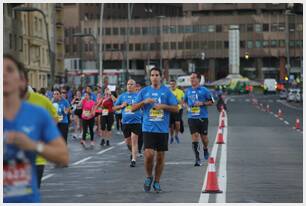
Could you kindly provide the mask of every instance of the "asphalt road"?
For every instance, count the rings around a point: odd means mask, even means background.
[[[298,109],[293,109],[277,101],[277,96],[254,96],[259,102],[268,103],[275,114],[280,106],[284,110],[284,121],[277,119],[274,115],[260,110],[253,105],[249,96],[232,96],[228,102],[228,122],[226,144],[218,146],[216,156],[216,165],[220,188],[223,192],[225,202],[302,202],[303,185],[302,132],[291,129],[298,114],[302,124],[302,112]],[[41,187],[42,202],[49,203],[63,202],[76,203],[101,203],[105,202],[128,203],[134,202],[145,203],[198,203],[201,199],[203,186],[208,163],[204,161],[203,167],[194,167],[194,158],[191,146],[191,140],[187,123],[185,118],[185,131],[181,138],[181,143],[169,145],[169,150],[166,154],[166,163],[161,182],[163,192],[159,194],[143,192],[144,169],[142,157],[138,159],[136,168],[129,168],[129,154],[121,135],[114,134],[110,147],[102,147],[97,144],[94,150],[84,150],[77,141],[70,138],[69,143],[71,162],[68,168],[56,168],[48,164]],[[210,107],[209,112],[209,125],[210,153],[214,145],[214,141],[216,136],[219,117],[215,107]],[[220,200],[215,194],[211,194],[207,202],[215,202]],[[283,122],[288,120],[289,126]],[[223,166],[225,159],[227,167]]]

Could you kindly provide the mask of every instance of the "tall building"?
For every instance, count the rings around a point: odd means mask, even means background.
[[[51,50],[55,59],[58,57],[59,61],[55,63],[55,73],[57,77],[56,83],[61,83],[64,73],[64,67],[63,63],[64,53],[64,46],[57,48],[56,45],[58,39],[63,39],[64,34],[62,30],[61,37],[59,32],[57,32],[54,19],[57,15],[55,8],[55,4],[37,4],[27,3],[25,4],[4,4],[4,52],[13,54],[19,61],[23,63],[28,70],[29,84],[34,88],[39,89],[50,85],[51,72],[51,68],[49,60],[49,55],[46,29],[43,16],[38,12],[18,12],[14,13],[13,8],[17,6],[26,7],[31,7],[39,9],[45,14],[48,28],[50,45],[51,45]],[[56,56],[62,53],[61,64],[60,61],[60,57]]]
[[[91,10],[89,5],[85,13],[80,7],[74,15],[80,20],[75,31],[85,34],[93,34],[100,43],[103,39],[103,68],[119,75],[125,72],[127,55],[129,60],[129,74],[139,81],[144,80],[145,71],[148,65],[160,66],[161,61],[167,79],[172,78],[194,70],[205,75],[206,79],[210,81],[224,77],[229,73],[228,52],[228,30],[231,25],[238,25],[240,32],[240,73],[252,79],[261,80],[268,77],[279,79],[284,79],[287,74],[286,66],[288,59],[290,64],[290,73],[299,75],[302,69],[303,19],[301,4],[210,4],[177,4],[174,8],[181,8],[181,12],[177,12],[175,16],[159,14],[155,14],[153,8],[152,13],[147,13],[131,20],[129,24],[130,28],[128,43],[127,42],[127,28],[128,22],[127,18],[109,18],[104,15],[102,31],[99,25],[99,15]],[[73,28],[65,26],[65,35],[66,57],[74,59],[78,68],[82,68],[83,73],[97,75],[99,71],[95,70],[95,45],[91,38],[72,38]],[[117,15],[116,9],[120,6],[113,6],[106,10]],[[143,10],[147,11],[151,8],[143,6]],[[128,56],[126,52],[126,44],[128,44]],[[82,66],[76,62],[81,59]],[[98,48],[101,46],[99,42]]]

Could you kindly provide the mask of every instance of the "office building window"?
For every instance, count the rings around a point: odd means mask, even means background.
[[[278,41],[276,40],[271,40],[271,47],[273,48],[278,47]]]
[[[253,32],[253,24],[247,24],[247,32]]]
[[[141,35],[141,28],[139,27],[135,27],[134,30],[134,35]]]
[[[269,47],[269,41],[268,40],[264,40],[263,43],[263,47],[265,48]],[[272,47],[272,44],[271,45]]]
[[[285,40],[279,40],[279,46],[283,48],[285,47]]]
[[[155,42],[155,46],[156,50],[160,50],[161,45],[160,44],[158,41],[156,44]]]
[[[164,25],[163,28],[163,33],[167,34],[168,32],[169,34],[170,30],[169,26]]]
[[[263,24],[263,32],[269,32],[269,24]]]
[[[223,32],[226,32],[224,33],[228,32],[228,27],[230,26],[226,25],[223,25]]]
[[[119,51],[119,44],[113,44],[113,50],[118,51]]]
[[[192,27],[192,25],[186,25],[184,26],[185,30],[184,28],[185,33],[192,33],[193,32]]]
[[[129,28],[129,33],[130,35],[134,35],[134,28],[132,27]],[[128,32],[128,29],[127,30]]]
[[[209,25],[208,28],[208,32],[216,32],[216,26],[214,25]]]
[[[142,50],[144,51],[148,51],[149,49],[149,44],[148,43],[144,43],[143,45],[142,43]]]
[[[171,42],[171,50],[176,50],[176,42]]]
[[[192,44],[190,43],[192,42],[188,41],[184,43],[186,44],[185,47],[187,49],[191,49]]]
[[[68,37],[68,28],[65,28],[64,33],[65,33],[65,37]]]
[[[112,45],[110,44],[106,44],[105,46],[105,50],[108,51],[112,50]]]
[[[105,35],[111,35],[111,28],[107,27],[106,29],[105,27]]]
[[[151,51],[155,50],[155,43],[150,43],[150,49]]]
[[[253,49],[253,41],[247,41],[247,48],[251,49],[252,47]]]
[[[85,44],[85,52],[89,52],[88,51],[89,47],[88,49],[88,44]]]
[[[126,28],[122,27],[120,27],[120,35],[126,35]]]
[[[179,50],[183,50],[184,48],[184,43],[182,42],[178,42],[178,48]]]
[[[91,42],[89,45],[89,51],[92,52],[93,50],[93,44]]]
[[[65,47],[65,53],[70,53],[70,48],[69,44],[66,44]]]
[[[303,24],[297,24],[297,31],[303,31]]]
[[[285,31],[285,23],[279,23],[279,29],[278,30],[282,32],[283,31]]]
[[[302,40],[297,40],[296,43],[296,47],[298,48],[302,48],[303,46]]]
[[[258,33],[262,32],[262,24],[255,24],[255,32],[259,32]]]
[[[240,32],[246,32],[246,25],[244,24],[239,24],[239,28]]]
[[[207,41],[203,41],[201,42],[200,43],[200,48],[203,49],[208,49],[208,46]]]
[[[228,49],[229,47],[229,42],[228,41],[224,41],[224,49]]]
[[[200,48],[200,44],[199,41],[194,41],[193,44],[193,49],[199,49]]]
[[[127,44],[124,43],[122,44],[120,44],[120,49],[121,51],[125,51],[126,50],[126,46],[125,45]]]
[[[245,46],[245,41],[240,41],[240,48],[245,48],[246,44]]]
[[[215,42],[213,41],[208,41],[208,49],[215,49]]]
[[[163,48],[164,50],[168,50],[169,48],[169,42],[164,42],[163,44]]]
[[[92,32],[91,28],[88,28],[89,35],[90,34],[92,34]]]
[[[216,49],[222,49],[222,41],[216,41]]]
[[[114,27],[113,30],[113,35],[119,35],[119,29],[116,27]]]
[[[129,44],[129,51],[134,51],[134,45],[133,44]]]
[[[178,33],[184,33],[184,26],[183,25],[179,25],[178,28]]]
[[[170,33],[176,33],[177,31],[177,27],[175,25],[171,25],[170,28]]]
[[[193,25],[193,32],[195,33],[199,33],[200,29],[199,30],[199,25]]]
[[[216,25],[216,32],[222,32],[222,25]]]
[[[144,35],[148,35],[149,33],[148,27],[142,27],[142,34]]]
[[[87,34],[87,28],[84,28],[84,34]]]
[[[255,47],[257,48],[261,48],[262,46],[262,41],[260,40],[256,40],[255,43]]]
[[[200,31],[201,33],[205,33],[208,32],[208,26],[206,25],[200,25]]]
[[[292,48],[296,45],[294,45],[294,40],[290,40],[289,43],[289,47]]]
[[[135,51],[141,51],[141,44],[137,43],[136,45],[135,43]]]
[[[291,23],[289,25],[289,30],[290,32],[294,32],[295,30],[295,24]]]
[[[77,45],[75,44],[73,44],[73,52],[75,53],[77,49]]]
[[[271,26],[271,31],[273,32],[277,32],[278,30],[278,24],[277,23],[273,23]]]

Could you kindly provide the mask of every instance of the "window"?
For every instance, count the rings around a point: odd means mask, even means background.
[[[149,44],[148,43],[144,43],[143,45],[142,43],[142,47],[143,51],[148,51],[149,49]]]
[[[176,33],[177,31],[177,27],[175,25],[171,25],[170,28],[170,33]]]
[[[17,35],[15,33],[14,38],[14,49],[16,52],[18,45],[17,40],[18,42]]]
[[[66,44],[65,47],[65,51],[66,53],[70,53],[70,49],[69,44]]]
[[[273,23],[271,26],[271,31],[273,32],[277,32],[278,30],[278,24],[277,23]]]
[[[164,42],[163,45],[163,49],[165,50],[169,49],[169,42]]]
[[[107,27],[109,28],[105,28],[105,35],[111,35],[111,28]]]
[[[185,47],[187,49],[191,49],[192,44],[191,41],[188,41],[184,43],[186,44]]]
[[[89,47],[88,49],[88,44],[85,44],[85,52],[89,52],[88,51]]]
[[[148,27],[142,27],[142,34],[144,35],[148,35],[149,32]]]
[[[201,49],[208,49],[208,46],[207,41],[202,41],[200,44]]]
[[[163,33],[169,33],[170,29],[169,26],[163,26]]]
[[[223,25],[223,32],[227,33],[228,31],[229,26],[227,25]]]
[[[155,48],[158,50],[160,50],[160,46],[161,46],[159,42],[157,43],[155,43]]]
[[[208,49],[215,49],[215,42],[213,41],[208,41]]]
[[[263,47],[265,48],[269,47],[269,41],[268,40],[264,40],[263,43]],[[272,47],[272,44],[271,45]]]
[[[126,35],[126,28],[122,27],[120,27],[120,35]]]
[[[84,33],[87,34],[87,28],[84,28]]]
[[[294,32],[295,30],[295,24],[291,23],[289,25],[289,30],[290,32]]]
[[[69,29],[65,28],[64,33],[65,33],[65,37],[68,37],[68,30]]]
[[[278,47],[278,41],[276,40],[271,40],[271,47],[273,48]]]
[[[125,44],[120,44],[120,50],[122,51],[126,50],[126,46],[125,45],[127,44],[123,43]]]
[[[134,35],[134,28],[132,27],[129,28],[129,33],[130,35]],[[128,29],[127,30],[128,32]]]
[[[283,48],[284,46],[285,48],[285,40],[279,40],[279,46]]]
[[[184,26],[180,25],[178,27],[178,33],[184,33]]]
[[[247,32],[253,32],[253,24],[247,24]]]
[[[216,49],[222,49],[222,41],[216,41]]]
[[[178,42],[178,48],[179,50],[183,50],[184,48],[184,43],[182,42]]]
[[[292,48],[294,47],[294,42],[295,41],[291,40],[289,42],[289,47]]]
[[[133,44],[129,44],[129,51],[133,51],[134,49],[134,45]]]
[[[261,48],[262,46],[262,41],[260,40],[256,40],[255,45],[256,48]]]
[[[208,26],[206,25],[200,25],[200,32],[204,33],[207,32],[208,32]]]
[[[285,31],[285,23],[279,23],[279,31]]]
[[[150,49],[151,51],[155,50],[155,43],[150,43]]]
[[[141,51],[141,44],[137,43],[136,45],[135,43],[135,51]]]
[[[187,25],[183,28],[186,28],[184,29],[185,33],[192,33],[193,32],[192,29],[192,25]]]
[[[253,41],[247,41],[247,48],[251,49],[252,47],[253,49]]]
[[[74,68],[76,71],[77,67],[77,60],[74,60]]]
[[[246,32],[246,25],[244,24],[239,24],[240,33],[241,32]]]
[[[73,44],[73,52],[76,52],[77,48],[77,45],[75,44]]]
[[[224,48],[227,49],[229,48],[229,42],[228,41],[224,41]]]
[[[193,49],[199,49],[200,45],[199,41],[194,41],[193,44]]]
[[[297,40],[296,43],[296,47],[298,48],[302,48],[303,46],[302,40]]]
[[[38,19],[36,16],[34,19],[34,31],[37,32],[38,30]]]
[[[92,32],[91,28],[88,28],[89,35],[90,34],[92,34]]]
[[[222,25],[216,25],[216,32],[222,32]]]
[[[255,24],[255,32],[259,32],[258,33],[262,32],[262,24]]]
[[[110,51],[112,48],[111,44],[106,44],[105,46],[106,48],[105,49],[106,51]]]
[[[113,44],[113,50],[118,51],[119,49],[119,44]]]
[[[216,26],[214,25],[209,25],[208,28],[208,32],[216,32]]]
[[[269,24],[263,24],[263,32],[269,32]]]
[[[135,35],[141,35],[141,31],[140,27],[135,27],[134,32]]]
[[[176,50],[176,42],[171,42],[171,50]]]
[[[195,33],[199,33],[200,29],[200,26],[198,25],[193,25],[193,32]]]
[[[113,35],[118,35],[119,34],[119,30],[116,26],[114,29],[113,27]]]
[[[245,48],[245,41],[240,41],[240,48]]]
[[[19,51],[22,52],[23,50],[23,37],[21,36],[19,36]]]

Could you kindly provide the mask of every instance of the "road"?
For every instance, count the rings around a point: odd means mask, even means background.
[[[288,121],[289,125],[278,119],[274,115],[260,110],[253,105],[249,96],[233,96],[229,98],[228,105],[227,126],[224,131],[225,139],[225,144],[221,145],[214,144],[219,122],[219,114],[214,106],[209,108],[209,141],[210,153],[215,155],[219,186],[223,193],[219,194],[205,194],[201,192],[204,186],[208,164],[205,160],[203,167],[194,167],[194,158],[191,146],[191,140],[188,127],[185,120],[185,131],[181,138],[181,144],[175,144],[169,145],[169,150],[166,154],[166,165],[161,181],[163,192],[159,194],[143,192],[143,185],[144,173],[143,158],[138,159],[136,168],[129,168],[129,154],[121,135],[114,134],[110,147],[102,147],[97,144],[94,150],[84,150],[77,141],[70,139],[68,144],[71,156],[71,162],[68,168],[56,168],[48,164],[41,187],[42,202],[51,203],[62,202],[99,203],[104,202],[129,203],[133,202],[146,203],[196,203],[205,201],[210,202],[302,202],[303,185],[302,132],[292,129],[296,116],[299,116],[302,123],[302,114],[301,110],[291,108],[277,101],[277,97],[259,95],[254,97],[260,102],[268,101],[273,112],[277,112],[279,106],[284,110],[284,120]]]

